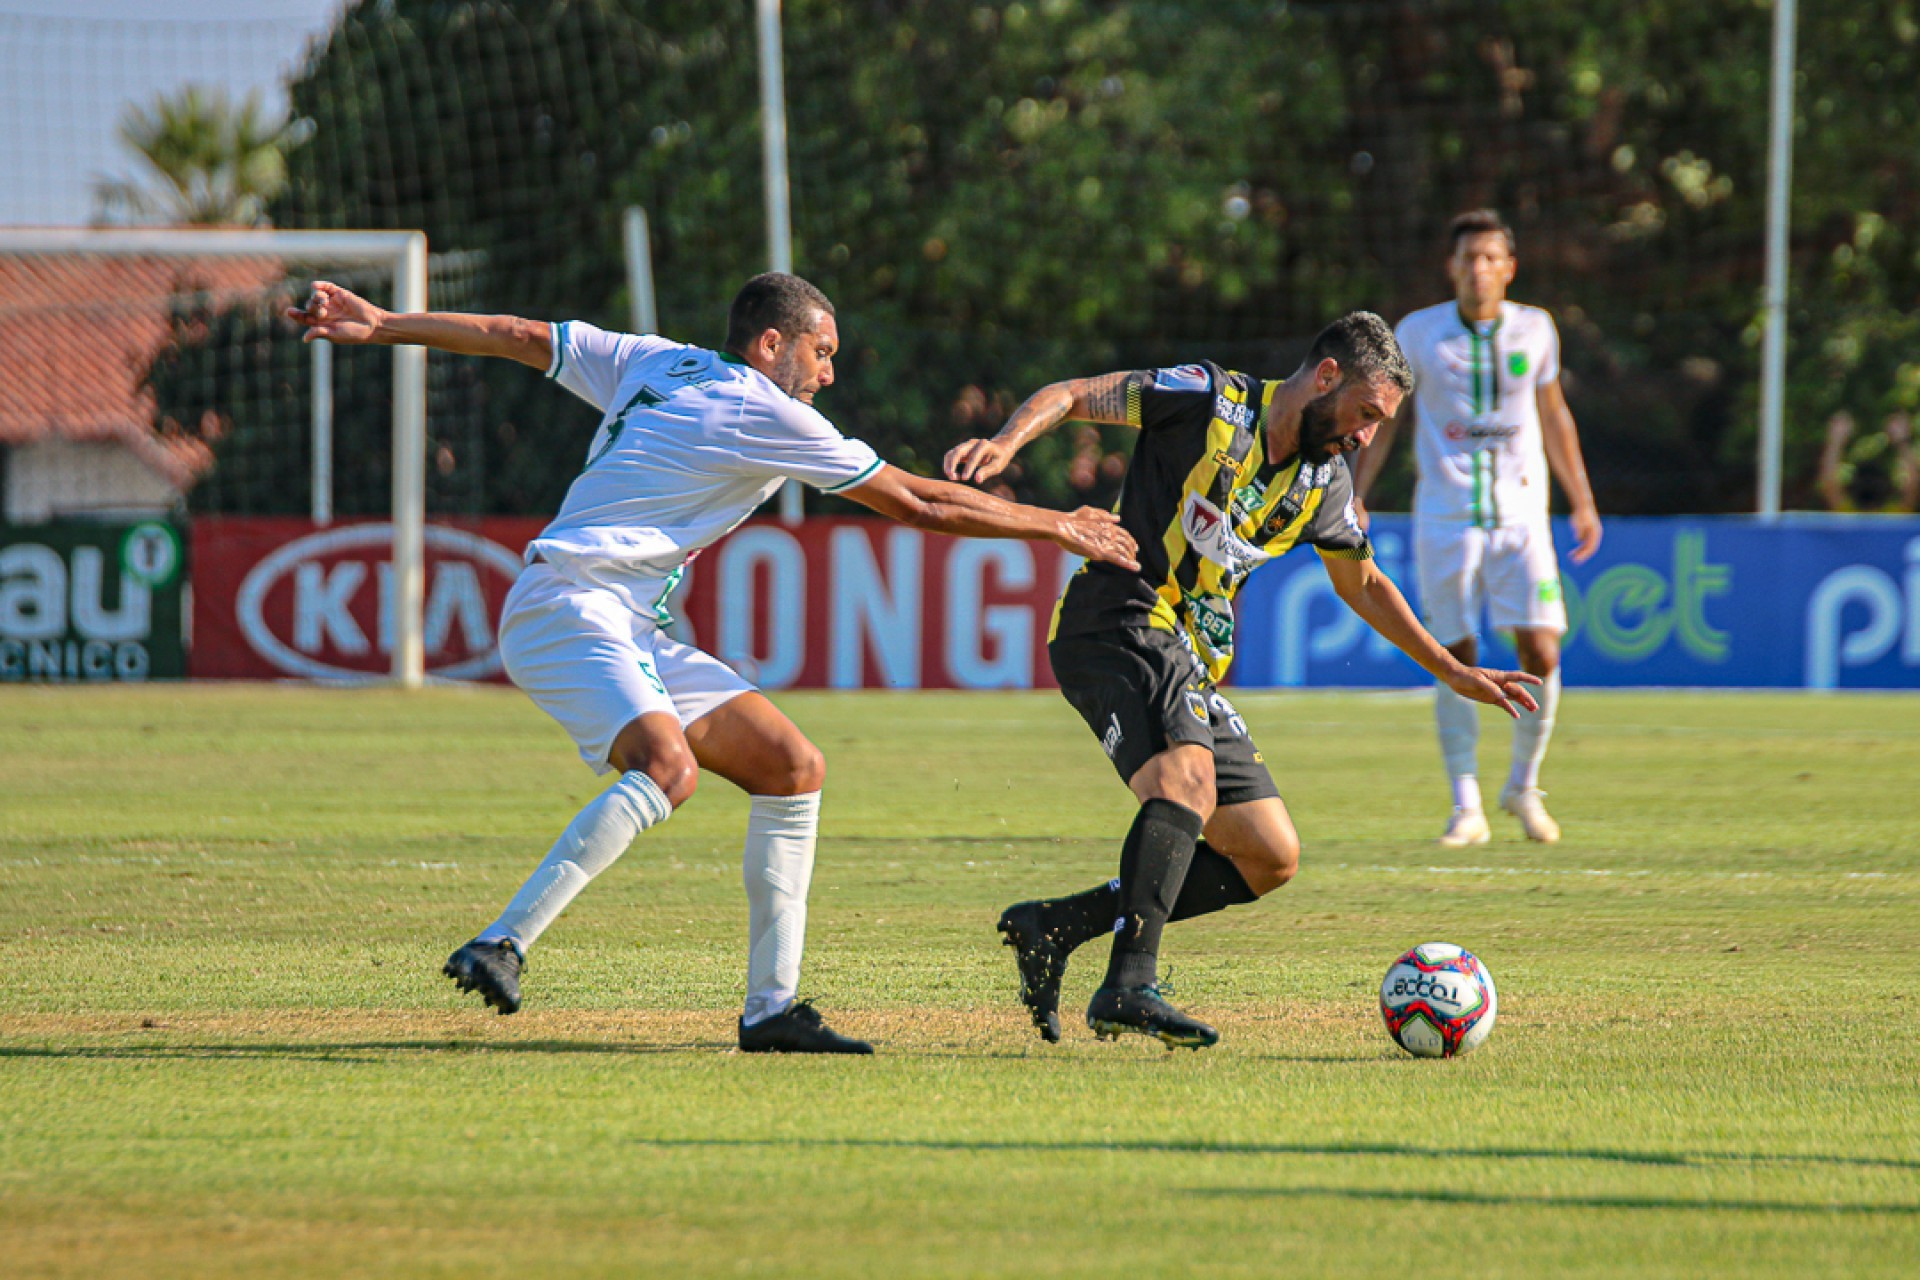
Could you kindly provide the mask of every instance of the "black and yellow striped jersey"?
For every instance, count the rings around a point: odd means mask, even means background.
[[[1370,560],[1373,550],[1355,515],[1351,474],[1343,457],[1304,466],[1299,456],[1273,461],[1265,456],[1265,414],[1280,384],[1203,363],[1128,374],[1128,419],[1140,432],[1115,510],[1138,544],[1138,572],[1101,562],[1086,563],[1070,580],[1055,610],[1050,639],[1120,627],[1150,627],[1181,635],[1218,682],[1233,659],[1233,596],[1254,568],[1304,542],[1332,557]]]

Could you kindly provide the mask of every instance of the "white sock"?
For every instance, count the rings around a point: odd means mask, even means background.
[[[743,856],[743,879],[749,902],[749,963],[743,1025],[751,1026],[786,1011],[796,997],[804,947],[808,894],[814,861],[820,798],[818,791],[794,796],[753,796]]]
[[[588,882],[620,858],[640,832],[668,820],[673,808],[655,782],[647,774],[631,770],[579,812],[562,834],[546,858],[523,885],[498,919],[478,936],[483,940],[513,939],[522,956]]]
[[[1558,666],[1534,692],[1540,710],[1534,713],[1519,708],[1519,717],[1514,727],[1512,764],[1508,788],[1512,790],[1536,789],[1540,770],[1552,734],[1561,688],[1561,675]]]
[[[1450,778],[1456,807],[1471,810],[1481,810],[1483,803],[1477,779],[1477,742],[1479,727],[1479,705],[1460,696],[1445,686],[1436,686],[1435,712],[1443,760]]]

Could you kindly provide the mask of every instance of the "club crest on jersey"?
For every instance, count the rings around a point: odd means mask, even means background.
[[[1209,719],[1207,708],[1202,695],[1194,691],[1188,691],[1185,695],[1186,708],[1195,719],[1201,723],[1208,723]]]
[[[1509,352],[1507,360],[1509,373],[1515,377],[1524,377],[1528,370],[1528,359],[1525,352]]]
[[[1210,376],[1205,366],[1196,364],[1188,364],[1175,367],[1156,370],[1153,383],[1156,389],[1174,392],[1199,392],[1208,390],[1211,382]]]
[[[1243,575],[1270,557],[1234,532],[1231,522],[1217,507],[1199,494],[1189,494],[1182,515],[1182,531],[1189,546],[1199,555],[1235,576]]]

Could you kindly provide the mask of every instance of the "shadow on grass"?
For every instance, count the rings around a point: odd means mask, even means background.
[[[1581,1208],[1602,1209],[1716,1211],[1876,1216],[1920,1216],[1920,1205],[1904,1204],[1827,1203],[1630,1196],[1616,1197],[1490,1194],[1439,1190],[1423,1191],[1356,1188],[1300,1187],[1296,1188],[1184,1188],[1178,1194],[1211,1199],[1259,1198],[1286,1199],[1340,1199],[1356,1201],[1554,1209]]]
[[[1920,1160],[1813,1153],[1703,1152],[1646,1152],[1585,1148],[1437,1148],[1388,1143],[1253,1143],[1146,1140],[1082,1140],[1011,1142],[986,1140],[819,1138],[759,1139],[689,1138],[643,1140],[641,1145],[665,1148],[733,1147],[879,1149],[969,1152],[1129,1153],[1234,1156],[1380,1156],[1425,1159],[1554,1160],[1591,1161],[1682,1168],[1722,1165],[1818,1165],[1920,1171]],[[1246,1195],[1308,1194],[1287,1189],[1249,1189]],[[1430,1198],[1474,1200],[1473,1195],[1436,1192]],[[1380,1198],[1416,1197],[1416,1193],[1378,1192]],[[1240,1194],[1234,1188],[1193,1194]],[[1898,1211],[1920,1213],[1920,1207],[1893,1206]],[[1542,1203],[1582,1203],[1576,1200],[1552,1199]],[[1336,1189],[1313,1194],[1350,1194]],[[1354,1191],[1357,1196],[1377,1193]]]
[[[0,1046],[0,1059],[29,1058],[64,1060],[276,1060],[375,1063],[394,1053],[437,1053],[577,1055],[653,1055],[734,1050],[734,1042],[717,1040],[664,1043],[624,1043],[600,1041],[530,1040],[520,1041],[418,1040],[320,1043],[227,1043],[73,1046]]]

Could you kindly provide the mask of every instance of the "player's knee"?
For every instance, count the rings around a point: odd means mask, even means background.
[[[1297,872],[1300,854],[1299,838],[1292,830],[1269,834],[1254,847],[1237,852],[1234,856],[1235,864],[1255,896],[1265,896],[1289,882]]]
[[[659,788],[674,808],[678,808],[691,798],[697,787],[699,770],[692,753],[684,749],[677,751],[664,752],[649,761],[643,769]]]
[[[824,755],[810,740],[800,737],[784,749],[775,789],[762,793],[793,796],[809,794],[823,789],[826,775],[826,763]]]
[[[676,810],[693,795],[698,783],[698,765],[690,749],[683,743],[655,743],[644,744],[631,743],[617,744],[609,763],[622,772],[640,772],[649,777]]]
[[[1191,810],[1200,816],[1203,822],[1212,816],[1216,801],[1216,782],[1211,760],[1206,759],[1193,766],[1169,770],[1160,778],[1160,798],[1169,800]]]

